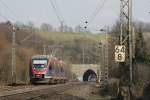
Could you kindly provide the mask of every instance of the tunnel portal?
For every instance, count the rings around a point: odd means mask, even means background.
[[[85,72],[84,71],[83,77],[83,81],[96,81],[97,77],[96,73],[92,70],[90,69],[88,70]]]

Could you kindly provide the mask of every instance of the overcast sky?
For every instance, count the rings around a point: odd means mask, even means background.
[[[60,24],[57,17],[56,18],[56,14],[49,0],[0,0],[2,1],[6,4],[5,6],[1,1],[0,4],[0,15],[1,15],[14,22],[19,21],[24,22],[22,23],[27,23],[30,21],[34,22],[36,26],[38,26],[42,23],[45,22],[53,25],[56,27],[60,25]],[[59,9],[59,15],[63,16],[62,20],[63,19],[65,23],[65,24],[69,25],[73,27],[80,24],[83,25],[86,20],[90,20],[93,16],[96,9],[97,8],[101,7],[104,0],[53,0],[56,5],[56,9]],[[120,0],[106,0],[105,4],[102,9],[96,17],[90,24],[89,27],[95,29],[96,29],[105,25],[107,25],[112,26],[119,17],[120,7]],[[133,0],[133,16],[134,20],[140,20],[146,22],[150,22],[150,14],[148,13],[150,10],[150,0]],[[0,16],[0,21],[4,21],[5,19],[1,17]],[[9,9],[7,9],[6,5],[9,7]]]

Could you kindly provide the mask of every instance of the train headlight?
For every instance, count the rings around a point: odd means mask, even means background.
[[[46,66],[42,65],[40,66],[44,68]]]

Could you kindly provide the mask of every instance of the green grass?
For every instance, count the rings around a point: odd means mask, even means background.
[[[62,32],[44,32],[40,31],[38,34],[44,38],[48,39],[49,40],[63,41],[67,41],[77,39],[88,39],[96,41],[103,40],[105,39],[105,34],[95,34],[97,35],[86,33],[76,33]]]

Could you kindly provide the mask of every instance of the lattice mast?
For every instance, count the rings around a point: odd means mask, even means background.
[[[132,42],[133,44],[132,39],[132,0],[119,0],[121,1],[120,8],[120,45],[125,45],[126,47],[127,52],[125,53],[127,53],[126,60],[125,64],[128,66],[129,66],[130,74],[129,86],[131,86],[132,82],[132,65],[133,51],[132,51],[133,49]],[[125,71],[124,73],[126,73]]]

